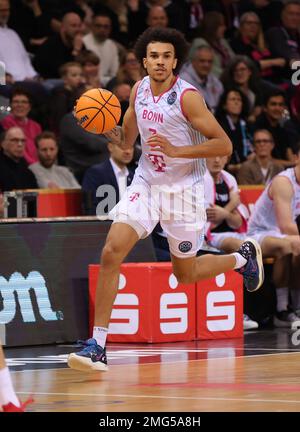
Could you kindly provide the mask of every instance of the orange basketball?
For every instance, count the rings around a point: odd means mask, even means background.
[[[114,94],[108,90],[99,88],[95,88],[87,91],[78,99],[75,109],[75,115],[81,127],[87,131],[96,134],[101,134],[111,130],[118,124],[121,114],[120,102]]]

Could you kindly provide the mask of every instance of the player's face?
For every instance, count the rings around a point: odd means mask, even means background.
[[[38,155],[40,162],[44,167],[49,168],[55,163],[57,156],[58,150],[56,142],[51,138],[45,138],[41,140],[40,139],[38,146]]]
[[[8,0],[0,0],[0,25],[6,25],[6,24],[8,21],[10,13],[10,4]]]
[[[173,45],[169,43],[156,42],[148,43],[146,56],[143,60],[144,67],[146,68],[147,72],[152,80],[158,82],[164,82],[172,75],[177,63],[177,59],[175,57],[175,50]]]

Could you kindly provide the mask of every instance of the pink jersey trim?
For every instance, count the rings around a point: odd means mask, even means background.
[[[134,98],[134,106],[135,106],[137,95],[139,89],[142,82],[142,80],[140,80],[136,88]]]
[[[200,94],[195,88],[186,88],[186,90],[185,88],[181,94],[180,101],[180,105],[183,116],[189,121],[188,117],[187,116],[184,111],[183,106],[183,100],[182,100],[185,93],[189,91],[194,91],[199,93]]]
[[[179,78],[179,75],[178,77],[177,75],[175,80],[169,88],[159,95],[157,101],[155,101],[155,98],[152,91],[151,86],[150,84],[150,87],[151,93],[153,100],[154,103],[157,104],[163,95],[169,91],[174,87],[177,82]]]

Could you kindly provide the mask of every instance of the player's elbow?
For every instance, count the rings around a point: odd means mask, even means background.
[[[224,156],[231,156],[233,148],[233,146],[231,141],[227,136],[224,140],[223,146],[224,152]]]

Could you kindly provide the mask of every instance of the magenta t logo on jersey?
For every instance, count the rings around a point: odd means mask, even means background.
[[[135,192],[131,194],[129,198],[129,201],[133,202],[137,200],[139,198],[140,194],[139,192]]]
[[[165,164],[163,155],[149,154],[148,153],[148,157],[152,164],[154,165],[156,173],[157,172],[165,172],[166,164]]]

